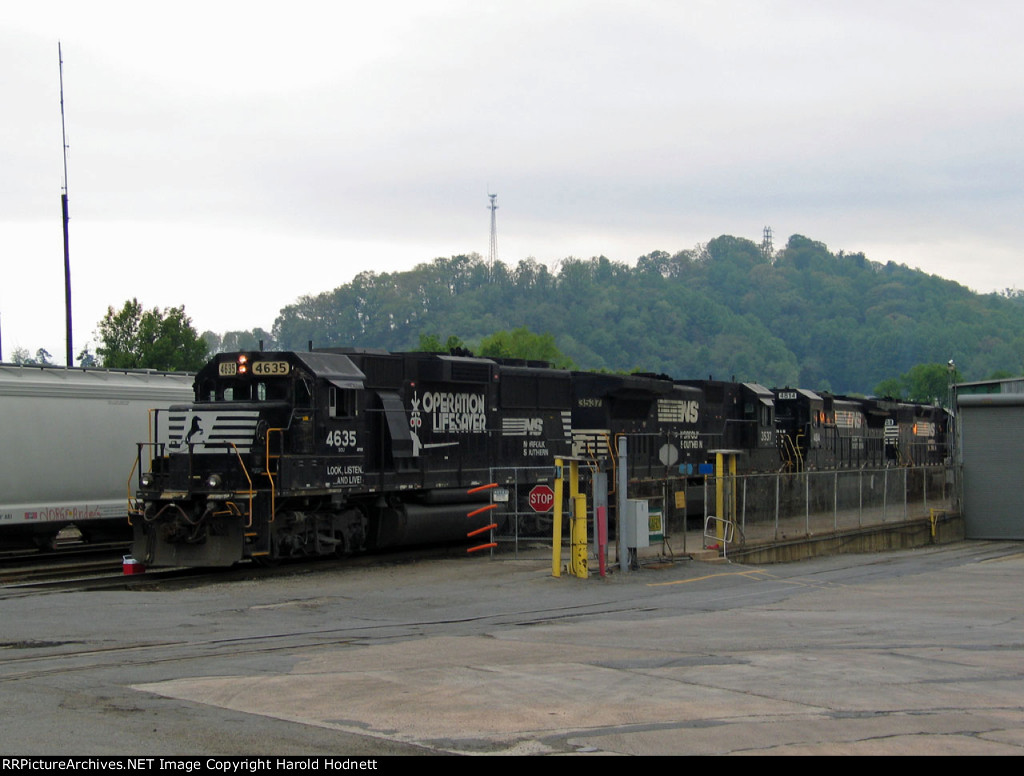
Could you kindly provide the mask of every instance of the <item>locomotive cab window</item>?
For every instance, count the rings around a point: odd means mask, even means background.
[[[204,381],[197,392],[199,401],[216,402],[277,401],[289,399],[290,387],[286,381],[260,381],[253,383],[246,380],[233,380]]]
[[[304,377],[295,381],[295,389],[294,406],[297,408],[311,408],[313,391],[311,383]]]
[[[357,391],[331,385],[329,388],[329,413],[330,417],[341,418],[348,418],[357,416],[357,405],[356,401],[357,395]]]

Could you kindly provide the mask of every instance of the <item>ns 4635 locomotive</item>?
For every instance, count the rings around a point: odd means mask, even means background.
[[[133,515],[135,558],[150,565],[225,566],[250,558],[257,560],[344,553],[366,549],[456,540],[491,519],[486,514],[474,523],[466,515],[489,500],[489,494],[470,492],[489,482],[493,464],[543,466],[571,450],[570,414],[571,372],[525,366],[501,366],[487,359],[414,353],[348,350],[220,354],[195,375],[195,402],[156,414],[151,441],[139,445],[140,475]]]
[[[805,470],[944,460],[942,408],[828,396],[790,389],[771,391],[757,383],[675,380],[662,375],[588,373],[464,356],[348,349],[310,351],[220,354],[195,375],[194,401],[155,414],[150,441],[139,445],[139,479],[133,511],[134,556],[148,565],[223,566],[241,561],[311,556],[457,540],[497,518],[486,512],[473,521],[466,517],[490,501],[482,486],[493,482],[525,485],[550,479],[554,457],[586,458],[592,470],[613,467],[618,438],[628,438],[627,475],[634,483],[676,477],[679,487],[701,487],[699,473],[714,451],[738,451],[740,473]]]

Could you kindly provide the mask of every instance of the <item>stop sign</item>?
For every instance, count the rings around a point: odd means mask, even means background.
[[[529,506],[536,512],[546,512],[552,509],[554,501],[554,491],[547,485],[541,484],[534,487],[529,494]]]

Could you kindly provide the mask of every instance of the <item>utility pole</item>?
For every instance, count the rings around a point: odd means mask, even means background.
[[[60,78],[60,96],[62,131],[64,174],[61,200],[62,204],[65,286],[66,320],[66,366],[73,366],[72,309],[71,300],[71,285],[69,251],[69,233],[68,228],[69,218],[68,195],[67,156],[67,145],[65,123],[63,80],[63,62],[60,42],[58,45],[59,64]]]

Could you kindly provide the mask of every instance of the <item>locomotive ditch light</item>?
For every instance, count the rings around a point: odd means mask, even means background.
[[[213,489],[217,489],[221,487],[222,481],[220,475],[216,474],[212,474],[207,477],[205,484],[208,488]]]
[[[145,473],[140,478],[140,483],[142,486],[147,488],[152,486],[154,482],[153,474],[149,473]]]

